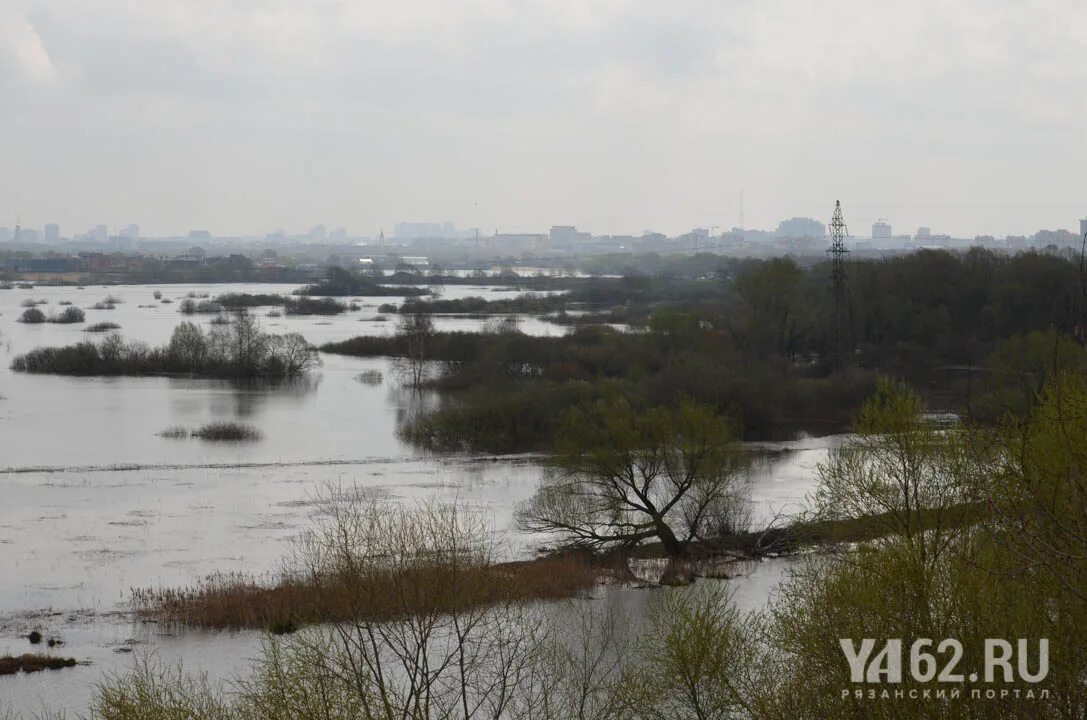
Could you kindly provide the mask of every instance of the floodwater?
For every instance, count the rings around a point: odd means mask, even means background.
[[[188,285],[45,288],[0,290],[0,586],[0,656],[32,651],[25,636],[31,629],[65,640],[59,651],[86,663],[68,670],[0,678],[0,707],[31,713],[46,706],[84,711],[94,682],[147,653],[221,680],[241,671],[260,646],[259,632],[167,632],[155,625],[135,623],[124,611],[132,588],[187,585],[216,571],[274,575],[291,539],[311,523],[317,499],[331,487],[359,485],[385,498],[454,500],[487,513],[514,553],[529,554],[533,540],[517,533],[512,524],[514,506],[531,495],[544,470],[532,456],[431,455],[399,441],[395,430],[405,417],[434,400],[400,389],[392,360],[322,355],[322,365],[304,381],[274,386],[179,378],[80,378],[17,374],[8,369],[12,358],[35,347],[69,344],[94,336],[81,328],[100,321],[116,321],[125,337],[163,345],[182,318],[208,324],[210,316],[182,317],[176,306],[188,294],[287,293],[292,285]],[[751,491],[756,522],[800,510],[813,486],[816,466],[841,439],[829,437],[752,445]],[[268,307],[254,310],[268,332],[300,332],[314,345],[361,335],[394,333],[396,316],[380,316],[378,305],[403,301],[396,297],[358,298],[361,309],[332,317],[267,317]],[[234,420],[255,426],[264,436],[259,442],[234,444],[164,438],[157,434],[170,426],[196,427],[213,420]],[[734,583],[737,603],[758,608],[786,569],[787,561],[764,562]],[[27,325],[16,322],[26,299],[47,300],[46,315],[61,311],[64,300],[86,310],[87,323]],[[525,316],[520,329],[531,334],[563,334],[570,328]],[[438,316],[438,329],[478,329],[486,320]],[[491,287],[444,287],[442,297],[491,296]],[[112,310],[88,309],[111,294],[123,300]],[[364,371],[381,372],[382,381],[368,385],[357,378]],[[153,298],[155,290],[175,302],[166,305]]]

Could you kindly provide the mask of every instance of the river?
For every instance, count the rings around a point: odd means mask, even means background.
[[[8,369],[13,357],[35,347],[70,344],[94,336],[81,330],[93,322],[112,321],[125,337],[163,345],[182,318],[208,324],[210,316],[183,317],[176,307],[187,294],[286,293],[294,287],[281,285],[67,286],[0,290],[0,578],[0,656],[32,651],[25,635],[33,629],[64,640],[63,654],[85,662],[74,669],[0,678],[0,708],[32,713],[45,707],[84,711],[95,681],[146,653],[220,680],[241,671],[260,646],[259,632],[170,632],[151,624],[134,623],[124,611],[132,588],[186,585],[213,572],[275,573],[291,539],[310,524],[317,498],[332,485],[361,485],[391,500],[434,497],[466,504],[489,514],[515,554],[530,553],[532,540],[519,534],[511,524],[515,505],[531,496],[544,469],[532,456],[431,455],[398,440],[395,428],[421,404],[434,401],[400,389],[391,360],[322,355],[322,365],[304,381],[274,387],[185,378],[82,378],[18,374]],[[813,488],[816,467],[842,438],[831,436],[752,444],[751,492],[756,521],[799,510]],[[359,310],[332,317],[267,317],[268,307],[254,310],[269,333],[300,332],[313,344],[395,331],[395,315],[380,315],[378,305],[403,301],[403,297],[358,298]],[[258,442],[236,444],[162,438],[159,433],[172,425],[193,428],[213,420],[236,420],[258,427],[264,438]],[[789,564],[773,560],[734,580],[737,603],[758,608]],[[26,299],[43,300],[46,315],[61,311],[63,300],[86,310],[85,325],[16,323]],[[519,326],[527,334],[562,334],[570,328],[525,316]],[[480,328],[485,320],[437,316],[434,323],[439,330]],[[448,286],[442,297],[496,296],[492,287]],[[88,309],[109,295],[121,299],[112,311]],[[615,590],[636,606],[639,591]],[[380,372],[381,381],[361,382],[359,374]]]

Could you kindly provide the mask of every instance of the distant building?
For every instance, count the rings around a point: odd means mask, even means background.
[[[922,226],[918,228],[914,239],[921,241],[925,241],[931,238],[932,234],[931,229],[928,227]]]
[[[187,237],[188,239],[193,240],[209,241],[213,239],[210,231],[204,230],[189,230]]]
[[[108,242],[109,235],[107,226],[101,224],[95,226],[88,234],[94,242],[104,243]]]
[[[20,239],[22,243],[35,244],[41,242],[41,236],[36,229],[28,228],[22,228],[20,232]]]
[[[423,222],[398,222],[394,229],[394,237],[403,240],[426,239],[439,239],[449,237],[448,233],[456,233],[451,224],[446,224]]]
[[[542,248],[548,239],[548,235],[531,233],[495,233],[488,241],[488,245],[492,250],[510,252],[522,252]]]
[[[310,229],[308,236],[310,242],[319,243],[324,243],[327,239],[327,230],[326,226],[322,224],[319,224]]]
[[[44,226],[44,241],[48,244],[54,244],[59,242],[60,238],[60,232],[59,225],[55,223],[49,223]]]
[[[135,224],[130,224],[119,230],[119,236],[126,239],[134,241],[138,241],[140,237],[139,226]]]
[[[892,236],[892,226],[888,223],[881,221],[876,221],[872,227],[872,240],[889,240]]]
[[[548,235],[549,243],[552,248],[572,248],[581,243],[591,240],[591,234],[586,232],[581,232],[577,230],[575,226],[553,226],[550,230]]]
[[[776,232],[776,236],[784,238],[820,238],[824,237],[826,233],[825,226],[823,223],[811,218],[801,217],[794,217],[780,222]]]

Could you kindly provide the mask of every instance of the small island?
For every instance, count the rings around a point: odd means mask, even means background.
[[[298,333],[275,335],[263,332],[257,319],[247,313],[237,313],[229,323],[214,326],[206,332],[193,322],[182,322],[175,328],[168,344],[157,348],[138,341],[125,340],[119,333],[110,333],[101,342],[83,341],[69,346],[37,348],[14,359],[10,368],[18,372],[82,376],[153,375],[185,375],[206,377],[283,379],[301,376],[318,363],[317,351]]]

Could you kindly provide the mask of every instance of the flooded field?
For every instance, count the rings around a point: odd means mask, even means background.
[[[152,652],[165,661],[183,660],[187,669],[207,671],[213,679],[232,676],[259,647],[259,633],[171,633],[153,625],[134,623],[125,612],[132,588],[184,585],[214,572],[275,573],[290,540],[311,521],[315,499],[330,485],[361,485],[388,499],[437,498],[468,504],[489,514],[514,555],[531,553],[533,541],[512,528],[513,507],[530,496],[544,471],[537,457],[430,456],[398,440],[395,431],[402,419],[433,400],[400,389],[395,365],[388,360],[322,356],[322,366],[303,381],[274,387],[182,378],[83,378],[14,374],[9,368],[12,358],[35,347],[68,344],[89,338],[82,327],[105,320],[119,324],[125,337],[162,345],[182,318],[208,324],[210,316],[182,317],[176,306],[187,294],[286,293],[293,287],[274,285],[191,286],[183,285],[0,290],[0,574],[0,656],[31,651],[25,635],[33,629],[64,640],[63,653],[86,663],[70,670],[0,678],[0,705],[31,712],[43,706],[84,709],[92,685],[103,673],[127,665],[138,654]],[[752,445],[751,491],[757,521],[798,510],[813,486],[815,467],[841,438],[829,437]],[[312,344],[395,331],[395,315],[380,315],[377,306],[403,298],[359,298],[360,309],[332,317],[267,317],[268,307],[255,310],[268,332],[301,332]],[[216,419],[240,421],[258,428],[264,438],[253,443],[210,443],[195,438],[171,439],[158,434],[172,426],[194,428]],[[763,563],[735,583],[738,603],[758,607],[781,575],[785,561]],[[26,325],[16,322],[27,299],[44,300],[46,315],[62,310],[64,301],[86,310],[87,323]],[[561,334],[569,329],[537,318],[521,318],[520,329],[533,334]],[[484,319],[435,317],[437,329],[477,329]],[[492,296],[491,287],[445,287],[443,297]],[[639,590],[615,590],[616,602],[639,604]],[[110,294],[122,300],[111,310],[87,309]],[[166,305],[152,297],[155,290],[174,302]]]

